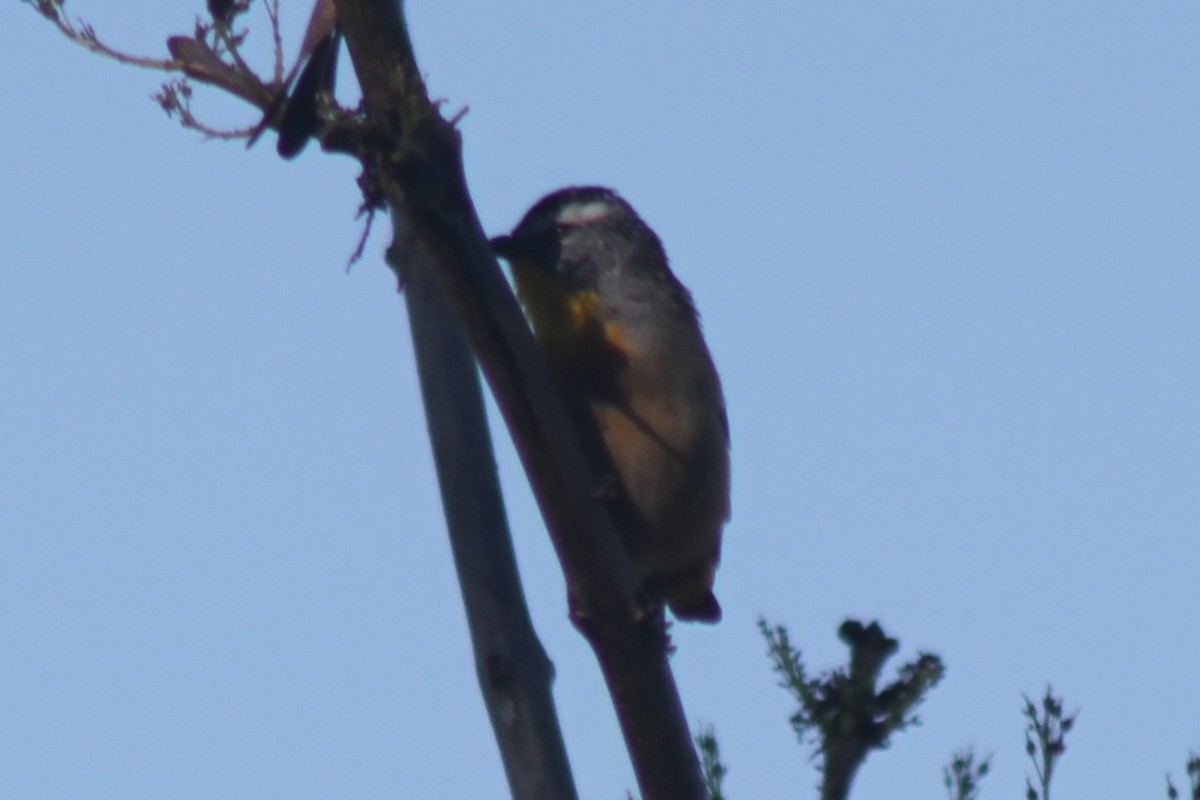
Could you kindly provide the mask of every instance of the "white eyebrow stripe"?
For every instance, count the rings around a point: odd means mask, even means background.
[[[557,223],[568,225],[580,225],[600,221],[611,215],[612,211],[611,203],[605,200],[597,200],[592,202],[567,204],[557,215]]]

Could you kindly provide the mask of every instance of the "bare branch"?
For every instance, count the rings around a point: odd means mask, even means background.
[[[351,267],[361,259],[364,253],[365,247],[371,232],[376,213],[381,209],[371,206],[365,202],[360,208],[359,213],[356,218],[366,217],[362,232],[355,248],[348,260],[346,267],[348,273]]]
[[[218,40],[229,54],[238,70],[246,74],[256,74],[240,55],[239,44],[245,37],[245,32],[238,35],[232,35],[228,25],[218,19],[213,26]]]
[[[184,128],[195,130],[210,139],[229,140],[246,138],[254,128],[250,127],[235,129],[217,129],[202,122],[191,112],[191,98],[193,91],[186,79],[177,79],[164,84],[159,93],[152,96],[169,116],[177,116]]]
[[[282,39],[279,20],[279,0],[264,0],[264,6],[270,22],[272,35],[274,56],[273,79],[273,84],[282,84],[284,72],[284,59]]]
[[[458,576],[475,658],[476,671],[514,800],[573,800],[577,797],[550,690],[554,670],[535,634],[525,602],[507,524],[478,374],[475,364],[421,248],[410,245],[404,219],[394,214],[395,240],[387,256],[396,273],[406,275],[405,295],[422,395],[453,557]]]
[[[92,25],[80,19],[72,21],[65,15],[62,0],[36,0],[35,8],[52,22],[67,37],[90,51],[124,64],[164,71],[178,71],[181,67],[172,60],[133,55],[116,49],[103,42],[98,36]]]
[[[264,82],[241,56],[240,47],[248,32],[233,32],[232,22],[249,8],[248,0],[209,0],[208,9],[213,21],[196,20],[191,36],[179,35],[167,38],[170,60],[123,52],[101,40],[91,24],[81,19],[71,20],[65,13],[63,0],[31,0],[36,10],[52,22],[67,38],[85,48],[117,62],[167,72],[181,72],[196,81],[223,89],[266,113],[259,124],[235,129],[223,129],[203,123],[190,108],[191,89],[185,81],[168,81],[154,97],[168,115],[178,119],[183,126],[210,138],[254,140],[265,128],[280,125],[280,110],[287,104],[286,85],[300,69],[312,48],[332,30],[335,22],[331,0],[320,0],[314,11],[297,64],[285,80],[283,73],[283,49],[279,24],[279,0],[263,0],[274,44],[274,78],[270,84]],[[320,139],[324,150],[358,156],[362,151],[359,111],[338,106],[331,96],[314,101],[311,112],[315,118],[302,136],[299,147],[311,135]],[[291,148],[299,152],[295,140]]]
[[[174,36],[166,40],[171,59],[138,55],[115,48],[100,38],[92,24],[79,18],[70,19],[65,12],[63,0],[34,0],[35,9],[49,20],[70,40],[92,52],[122,64],[168,72],[180,72],[197,81],[219,87],[261,109],[270,104],[273,94],[240,55],[239,46],[246,33],[232,34],[229,23],[250,6],[245,2],[209,3],[212,24],[197,19],[192,36]],[[169,115],[178,118],[184,127],[197,131],[210,138],[227,139],[245,138],[253,128],[219,129],[200,121],[192,111],[190,105],[192,90],[186,81],[174,80],[165,84],[154,98]],[[277,0],[270,0],[267,7],[275,38],[278,42]],[[225,52],[233,63],[222,57]]]
[[[226,62],[202,39],[174,35],[167,40],[168,48],[175,60],[171,64],[195,80],[221,88],[260,108],[264,108],[270,103],[272,96],[271,92],[254,73],[242,71]]]
[[[364,163],[375,172],[392,211],[405,220],[411,244],[427,256],[428,263],[488,381],[526,469],[566,577],[573,619],[594,649],[608,685],[645,800],[705,798],[706,791],[698,759],[669,666],[661,616],[649,608],[635,574],[601,503],[575,430],[525,320],[498,267],[465,186],[459,136],[430,101],[414,57],[406,26],[394,0],[336,0],[337,12],[361,86],[370,129],[363,136],[374,146]]]

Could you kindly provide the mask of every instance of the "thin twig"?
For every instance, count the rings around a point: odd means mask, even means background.
[[[270,22],[274,53],[274,72],[273,83],[278,84],[282,83],[284,72],[284,53],[279,21],[279,9],[278,0],[264,0],[264,6]]]
[[[163,71],[179,71],[183,66],[175,60],[132,55],[115,49],[100,40],[93,26],[79,18],[73,23],[64,15],[60,0],[37,0],[36,9],[53,22],[58,29],[69,38],[92,52],[102,55],[120,63]]]
[[[233,60],[236,67],[240,70],[247,73],[253,73],[252,69],[242,58],[237,44],[237,40],[244,37],[236,37],[231,35],[227,25],[217,21],[215,25],[215,31],[222,44]]]
[[[346,266],[347,274],[355,264],[364,256],[365,247],[370,235],[375,217],[379,208],[364,203],[360,210],[358,217],[366,216],[366,220],[363,226],[362,232],[355,248],[348,260]]]

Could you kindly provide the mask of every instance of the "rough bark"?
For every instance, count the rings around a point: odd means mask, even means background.
[[[667,659],[667,644],[658,610],[648,606],[602,505],[568,417],[524,320],[488,246],[465,186],[458,133],[429,101],[396,0],[337,0],[338,17],[362,88],[367,118],[369,150],[364,156],[365,166],[394,215],[403,218],[402,236],[392,247],[416,250],[432,274],[486,378],[517,447],[565,573],[573,619],[594,648],[610,690],[643,796],[649,800],[706,797],[700,768]]]
[[[485,414],[481,388],[474,362],[432,276],[414,249],[400,249],[388,256],[403,284],[426,417],[450,540],[471,637],[477,675],[514,800],[572,800],[577,797],[551,694],[553,668],[533,630],[516,565]],[[395,218],[394,227],[400,231],[404,220]]]

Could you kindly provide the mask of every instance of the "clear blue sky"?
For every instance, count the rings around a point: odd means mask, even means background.
[[[411,1],[412,31],[433,92],[471,110],[462,123],[471,185],[487,230],[505,231],[542,192],[576,181],[615,185],[662,235],[679,275],[694,291],[727,391],[733,435],[734,509],[717,589],[727,616],[718,628],[677,626],[674,665],[690,717],[717,725],[734,799],[814,797],[815,771],[794,740],[754,622],[759,613],[787,625],[815,669],[843,661],[834,628],[846,615],[880,619],[911,658],[920,647],[943,655],[949,670],[913,729],[867,763],[855,799],[941,797],[941,766],[965,743],[996,757],[983,797],[1021,797],[1026,773],[1019,700],[1051,682],[1081,713],[1056,785],[1061,797],[1162,797],[1165,771],[1180,777],[1188,749],[1200,749],[1200,500],[1200,4],[1107,2],[469,3]],[[379,257],[388,237],[384,222],[350,275],[343,268],[358,236],[354,163],[311,150],[294,163],[178,130],[149,99],[160,78],[107,63],[68,44],[26,4],[8,2],[3,16],[0,289],[0,796],[28,798],[503,798],[507,792],[477,688],[431,469],[401,298]],[[557,667],[556,699],[583,797],[618,798],[635,786],[593,656],[566,620],[561,576],[503,430],[499,453],[520,563],[538,630]],[[187,32],[199,3],[71,1],[113,44],[161,54],[166,34]],[[219,121],[247,123],[251,112],[201,91],[197,105]],[[286,5],[290,54],[308,8]]]

